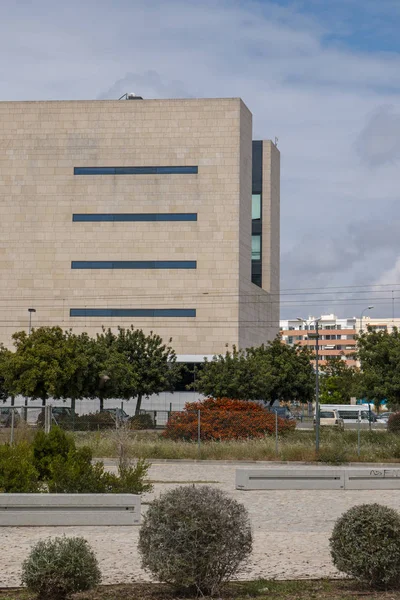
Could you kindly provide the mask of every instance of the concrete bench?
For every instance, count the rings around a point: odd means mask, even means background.
[[[41,494],[5,493],[0,495],[0,526],[104,526],[139,525],[141,508],[140,496],[131,494]]]
[[[280,490],[323,489],[360,490],[365,489],[400,490],[400,469],[342,468],[306,468],[302,469],[284,468],[277,469],[272,468],[268,469],[236,469],[236,489],[243,490]]]
[[[364,489],[400,490],[400,469],[381,469],[377,468],[373,469],[369,468],[365,468],[361,469],[349,469],[345,470],[345,489],[361,490]]]
[[[343,470],[335,469],[287,469],[283,468],[279,469],[272,468],[270,469],[236,469],[236,488],[242,490],[258,490],[299,489],[344,489],[344,474]]]

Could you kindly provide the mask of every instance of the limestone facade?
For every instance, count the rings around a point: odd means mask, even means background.
[[[213,355],[235,345],[241,347],[261,344],[276,335],[279,325],[279,152],[271,142],[263,142],[263,289],[251,283],[251,206],[252,116],[240,99],[186,99],[165,100],[0,102],[0,273],[2,285],[0,341],[10,347],[12,332],[29,328],[29,308],[34,308],[31,326],[56,325],[95,335],[102,327],[133,326],[158,333],[181,355]],[[71,316],[70,309],[195,309],[197,316],[165,316],[115,317]],[[74,221],[72,216],[84,214],[148,214],[197,214],[197,221]],[[85,167],[198,167],[198,173],[102,174],[76,175],[73,169]],[[156,268],[160,261],[195,261],[196,268]],[[154,268],[112,268],[120,261],[150,261]],[[71,268],[74,261],[105,261],[105,268]]]

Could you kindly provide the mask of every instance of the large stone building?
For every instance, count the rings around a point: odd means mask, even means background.
[[[240,99],[133,100],[110,101],[0,102],[0,273],[2,285],[0,341],[10,346],[12,333],[30,326],[55,325],[95,334],[104,326],[130,325],[159,333],[167,342],[172,336],[172,345],[183,360],[223,352],[228,347],[257,345],[277,335],[279,324],[279,151],[271,141],[252,142],[252,115]]]

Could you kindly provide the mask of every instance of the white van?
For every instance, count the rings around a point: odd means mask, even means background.
[[[320,411],[333,409],[337,410],[339,416],[343,421],[345,427],[347,423],[348,424],[355,424],[359,422],[364,423],[369,423],[370,417],[372,422],[376,420],[375,413],[369,411],[368,406],[358,405],[320,405]]]

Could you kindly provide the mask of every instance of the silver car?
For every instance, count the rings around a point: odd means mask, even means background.
[[[340,429],[344,429],[344,421],[339,415],[338,411],[335,409],[326,409],[320,411],[319,416],[320,414],[320,426],[327,426],[334,427]],[[316,424],[316,417],[314,414],[314,427]]]

